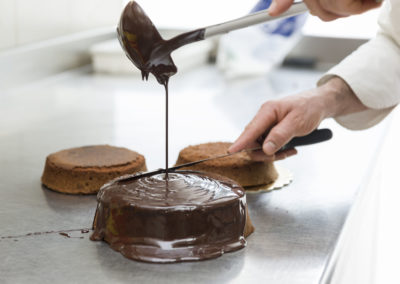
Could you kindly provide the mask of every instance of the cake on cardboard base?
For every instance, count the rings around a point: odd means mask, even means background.
[[[223,175],[237,182],[244,187],[251,187],[269,184],[275,181],[278,177],[278,173],[273,163],[271,162],[258,162],[251,160],[247,152],[242,152],[231,156],[208,161],[192,166],[188,169]],[[228,149],[232,143],[226,142],[210,142],[212,143],[207,143],[189,146],[180,151],[176,164],[178,165],[204,159],[221,155],[228,153]]]

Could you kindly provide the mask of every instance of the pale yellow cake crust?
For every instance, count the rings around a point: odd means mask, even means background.
[[[142,171],[147,171],[147,169],[144,156],[134,151],[124,148],[105,145],[96,145],[94,146],[87,146],[63,150],[49,155],[46,160],[44,171],[41,179],[42,183],[47,187],[58,192],[74,194],[92,194],[97,193],[101,186],[107,182],[117,177]]]
[[[215,173],[228,177],[237,182],[243,187],[263,185],[268,184],[276,180],[278,176],[278,174],[272,162],[258,162],[252,161],[246,151],[235,155],[223,158],[207,161],[188,168],[186,169]],[[178,165],[199,160],[224,154],[226,154],[229,147],[232,143],[226,142],[211,142],[197,145],[189,146],[180,151],[176,164]]]

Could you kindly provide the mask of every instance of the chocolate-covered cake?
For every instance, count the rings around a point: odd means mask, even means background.
[[[177,171],[168,174],[167,180],[164,173],[138,178],[134,175],[119,178],[103,186],[98,194],[98,204],[93,225],[94,231],[90,239],[99,241],[104,240],[115,250],[121,252],[125,257],[146,262],[174,262],[200,260],[218,257],[224,253],[240,249],[246,245],[245,234],[250,234],[254,229],[248,217],[245,194],[243,188],[230,179],[214,174],[205,174],[193,171]]]
[[[258,162],[251,160],[247,152],[242,152],[231,156],[223,158],[210,160],[190,167],[190,169],[200,171],[219,174],[227,177],[239,183],[241,186],[246,187],[256,186],[269,184],[277,180],[278,174],[272,162]],[[204,159],[221,155],[228,153],[228,149],[232,143],[226,142],[210,142],[212,143],[207,143],[189,146],[180,151],[176,164],[178,165]]]
[[[44,171],[41,179],[43,184],[47,187],[53,190],[65,193],[76,194],[90,194],[97,193],[101,186],[113,179],[120,176],[147,170],[144,157],[138,153],[125,148],[117,147],[106,145],[96,145],[94,146],[87,146],[63,150],[49,155],[46,160]]]

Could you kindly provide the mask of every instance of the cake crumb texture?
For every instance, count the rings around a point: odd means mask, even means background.
[[[252,160],[247,152],[242,152],[231,156],[208,161],[186,168],[188,169],[219,174],[228,177],[237,182],[243,187],[252,186],[263,185],[271,183],[277,179],[278,174],[272,162],[257,162]],[[176,164],[178,165],[225,154],[228,154],[228,149],[232,143],[228,142],[211,142],[202,144],[194,145],[189,146],[180,151]]]
[[[106,145],[96,145],[73,148],[64,150],[51,154],[47,157],[43,174],[41,180],[44,185],[53,190],[64,193],[77,194],[92,194],[97,193],[101,186],[113,179],[120,176],[147,170],[144,156],[136,152],[125,148]]]

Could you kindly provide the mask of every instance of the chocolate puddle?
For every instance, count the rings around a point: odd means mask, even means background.
[[[64,232],[61,232],[58,234],[67,238],[72,238],[83,239],[84,237],[83,236],[77,237],[70,236],[70,235]]]
[[[0,240],[7,239],[14,239],[14,241],[17,241],[17,239],[34,236],[46,235],[51,234],[58,234],[65,237],[72,238],[84,238],[82,237],[72,237],[67,233],[76,232],[80,232],[81,234],[85,234],[90,232],[92,230],[89,228],[82,228],[80,229],[73,229],[54,231],[32,232],[30,233],[20,235],[8,236],[0,236]]]

